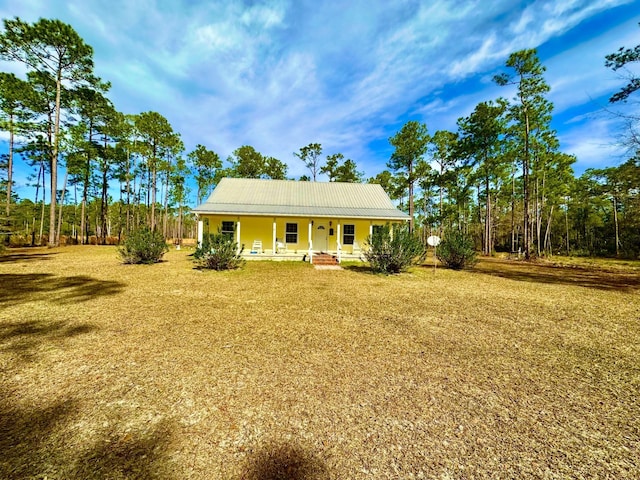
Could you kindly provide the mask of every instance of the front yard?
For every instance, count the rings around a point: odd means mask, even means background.
[[[376,276],[357,264],[340,271],[316,269],[300,262],[249,262],[244,270],[220,273],[194,270],[187,251],[170,251],[161,265],[121,265],[113,247],[68,247],[59,249],[24,249],[0,257],[0,478],[96,479],[101,478],[217,479],[504,478],[638,478],[640,472],[640,276],[635,266],[614,269],[559,267],[483,259],[473,271],[455,272],[426,266],[398,276]]]

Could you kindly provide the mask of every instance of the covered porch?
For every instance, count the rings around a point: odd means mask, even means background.
[[[384,225],[385,221],[316,217],[310,218],[290,217],[234,216],[200,214],[198,218],[198,244],[201,245],[205,234],[220,232],[228,235],[234,239],[243,256],[249,260],[301,260],[313,263],[314,256],[321,254],[328,254],[336,258],[337,262],[362,260],[367,237],[371,235],[377,226]]]

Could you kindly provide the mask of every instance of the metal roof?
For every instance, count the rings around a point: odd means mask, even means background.
[[[387,220],[407,220],[409,216],[396,208],[380,185],[372,184],[278,180],[223,178],[206,201],[192,211],[201,214],[229,214],[270,216],[274,215],[285,216],[309,216],[322,217],[365,218]]]

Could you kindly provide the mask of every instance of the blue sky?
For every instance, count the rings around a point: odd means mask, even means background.
[[[360,1],[114,0],[0,0],[0,15],[4,18],[18,16],[31,23],[40,17],[57,18],[71,24],[93,49],[97,75],[113,83],[109,96],[118,110],[132,114],[154,109],[166,117],[191,151],[199,142],[226,158],[235,148],[247,144],[288,164],[292,178],[308,173],[293,152],[312,142],[322,143],[325,155],[340,152],[355,161],[368,178],[383,170],[392,150],[387,140],[408,120],[426,122],[430,133],[443,129],[455,130],[457,118],[468,115],[478,102],[513,95],[507,88],[494,86],[492,76],[501,71],[509,54],[522,48],[538,48],[551,89],[549,98],[555,104],[553,127],[558,131],[562,151],[578,156],[574,169],[580,175],[586,168],[620,164],[627,156],[617,144],[620,132],[619,120],[604,111],[608,97],[625,83],[618,75],[604,67],[604,56],[622,47],[640,44],[640,0],[486,1]],[[18,195],[26,196],[26,167],[19,160],[17,168]],[[21,74],[21,68],[4,63],[1,68]],[[626,105],[627,113],[638,105]]]

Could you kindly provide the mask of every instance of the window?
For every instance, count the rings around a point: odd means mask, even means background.
[[[287,244],[297,244],[298,242],[298,224],[296,223],[286,223],[286,231],[285,240]]]
[[[355,225],[344,224],[344,228],[343,239],[343,244],[346,245],[353,245],[355,240]]]
[[[373,225],[372,228],[372,235],[375,235],[381,233],[384,227],[385,226],[379,225]]]
[[[224,221],[222,222],[221,233],[224,235],[232,239],[233,239],[235,228],[235,222],[231,221]]]

